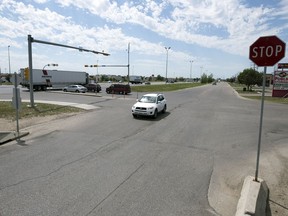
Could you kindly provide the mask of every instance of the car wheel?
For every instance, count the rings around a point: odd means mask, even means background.
[[[166,103],[162,111],[163,115],[165,113],[167,108]]]
[[[156,119],[158,114],[158,110],[156,108],[154,112],[153,118]]]
[[[65,92],[67,92],[67,89],[62,90]]]
[[[76,93],[79,93],[79,90],[76,90]]]
[[[137,115],[136,114],[132,114],[134,118],[137,118]]]

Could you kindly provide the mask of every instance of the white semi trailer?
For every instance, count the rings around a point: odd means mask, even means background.
[[[86,85],[89,81],[89,77],[88,73],[84,72],[71,71],[51,70],[50,70],[33,69],[33,89],[37,91],[45,91],[48,89],[46,88],[53,89],[63,89],[65,86],[73,84]],[[20,71],[21,76],[21,80],[20,84],[24,87],[26,87],[30,90],[30,72],[28,68],[21,68]]]

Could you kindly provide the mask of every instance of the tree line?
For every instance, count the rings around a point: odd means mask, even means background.
[[[252,91],[252,87],[255,85],[261,86],[263,81],[263,73],[261,73],[252,68],[249,68],[245,69],[236,76],[231,78],[227,79],[228,82],[238,82],[238,83],[246,85],[248,91]]]

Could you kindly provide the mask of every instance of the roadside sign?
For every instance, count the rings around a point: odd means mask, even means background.
[[[278,69],[287,69],[288,67],[288,63],[279,63],[278,65]]]
[[[264,36],[266,37],[261,37],[259,38],[250,46],[249,59],[253,62],[258,66],[272,66],[274,65],[282,59],[285,55],[285,50],[286,44],[276,36]]]
[[[18,86],[19,85],[21,81],[21,77],[17,74],[13,74],[11,78],[11,82],[15,85]]]
[[[249,59],[257,65],[261,67],[262,66],[264,66],[263,78],[262,87],[262,94],[261,107],[260,120],[259,131],[258,144],[256,164],[255,181],[257,181],[259,168],[260,149],[261,145],[262,128],[264,104],[265,90],[266,76],[267,66],[273,66],[278,62],[285,56],[285,52],[286,44],[276,36],[268,36],[264,37],[261,37],[256,40],[250,47],[249,54]]]

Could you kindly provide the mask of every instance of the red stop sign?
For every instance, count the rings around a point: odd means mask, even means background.
[[[282,59],[285,55],[285,48],[286,44],[276,36],[268,36],[264,37],[259,38],[250,46],[249,59],[257,65],[260,66],[272,66],[274,65]]]

